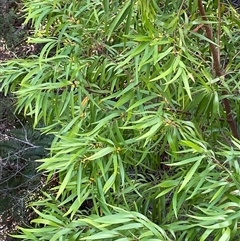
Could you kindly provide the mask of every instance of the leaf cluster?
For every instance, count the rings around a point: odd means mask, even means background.
[[[222,101],[227,97],[231,105],[231,111],[235,120],[239,119],[238,97],[239,57],[238,37],[239,31],[239,16],[235,10],[223,4],[220,9],[215,1],[207,1],[206,9],[209,21],[203,20],[198,11],[197,1],[166,1],[160,4],[156,0],[122,1],[60,1],[33,1],[25,0],[26,23],[31,21],[35,31],[29,42],[45,44],[39,55],[23,59],[12,60],[2,65],[0,72],[2,83],[1,89],[6,93],[14,92],[18,99],[16,110],[34,118],[34,128],[43,122],[40,128],[41,132],[54,135],[49,157],[41,160],[40,170],[49,173],[48,180],[57,175],[58,182],[45,199],[33,204],[39,218],[32,220],[34,228],[21,228],[22,234],[15,236],[25,240],[197,240],[236,240],[239,236],[239,140],[231,136],[228,120]],[[209,43],[220,49],[223,75],[215,77]],[[216,34],[219,30],[219,21],[221,21],[221,42],[217,42],[217,34],[211,39],[207,38],[202,25],[210,25]],[[40,212],[36,207],[42,206]],[[221,19],[217,18],[220,11]]]

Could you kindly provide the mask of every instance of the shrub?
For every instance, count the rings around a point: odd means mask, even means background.
[[[49,173],[48,180],[57,175],[58,181],[52,190],[44,193],[45,199],[32,204],[39,217],[33,220],[33,228],[20,228],[21,234],[14,236],[26,240],[220,240],[236,240],[239,236],[239,149],[240,145],[237,122],[239,117],[238,98],[238,55],[239,15],[233,8],[216,1],[207,1],[204,9],[202,1],[168,1],[158,4],[156,0],[146,1],[31,1],[25,0],[26,22],[31,21],[35,30],[34,34],[28,42],[45,44],[38,56],[9,61],[1,68],[2,89],[5,93],[15,92],[18,99],[16,110],[33,117],[35,129],[43,122],[42,132],[54,135],[49,157],[41,160],[40,170]]]

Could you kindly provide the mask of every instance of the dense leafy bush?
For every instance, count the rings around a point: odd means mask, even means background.
[[[49,157],[42,160],[39,170],[49,173],[48,180],[57,176],[58,181],[53,189],[44,193],[45,199],[32,204],[39,217],[32,221],[34,228],[20,228],[22,233],[18,237],[24,240],[180,240],[235,240],[239,238],[240,201],[239,154],[240,144],[238,131],[239,107],[239,70],[239,16],[235,9],[217,1],[166,1],[160,4],[157,0],[119,1],[71,1],[25,0],[26,22],[32,22],[35,32],[28,42],[45,44],[38,56],[10,61],[1,67],[2,90],[6,93],[14,91],[18,98],[17,111],[34,117],[34,127],[38,128],[41,122],[41,132],[54,135]]]

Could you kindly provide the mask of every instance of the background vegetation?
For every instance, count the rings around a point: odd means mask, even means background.
[[[22,10],[22,1],[20,0],[1,0],[0,3],[0,9],[1,7],[0,14],[1,18],[0,25],[0,39],[4,38],[8,46],[8,48],[12,48],[13,49],[17,47],[23,39],[25,32],[24,33],[22,24],[24,20],[22,17],[21,8]]]
[[[48,158],[38,160],[41,164],[38,170],[47,175],[47,184],[53,180],[55,184],[42,191],[44,195],[31,205],[38,217],[32,220],[31,226],[19,228],[21,234],[13,236],[25,240],[179,240],[236,240],[240,238],[239,227],[240,210],[239,146],[239,59],[239,14],[230,4],[219,1],[168,1],[162,2],[154,0],[108,1],[70,1],[24,0],[25,24],[31,24],[34,32],[27,42],[42,45],[41,51],[26,58],[11,60],[1,65],[1,89],[5,94],[13,93],[17,96],[16,112],[33,118],[33,127],[46,135],[54,135]]]

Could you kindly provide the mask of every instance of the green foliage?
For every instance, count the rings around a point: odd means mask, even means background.
[[[41,131],[55,136],[50,149],[50,157],[41,160],[40,170],[49,173],[48,181],[54,175],[58,175],[59,181],[53,189],[45,194],[45,199],[32,204],[39,217],[33,220],[33,228],[21,228],[21,235],[15,236],[25,240],[182,240],[235,240],[239,239],[240,199],[239,160],[240,140],[231,136],[232,123],[239,118],[238,80],[239,76],[239,52],[238,41],[240,29],[239,16],[233,8],[221,4],[220,9],[216,1],[208,1],[206,7],[208,19],[204,21],[199,13],[197,1],[168,1],[160,4],[156,1],[110,1],[106,0],[98,1],[31,1],[25,0],[26,23],[31,21],[35,32],[28,42],[45,44],[38,56],[32,56],[28,59],[11,60],[2,65],[0,72],[2,83],[1,89],[6,93],[14,92],[18,99],[16,110],[34,118],[34,128],[44,121]],[[213,44],[220,51],[222,76],[215,75],[209,44]],[[213,39],[209,39],[204,30],[204,25],[211,26],[214,34]],[[230,115],[222,103],[225,99],[231,107]]]

